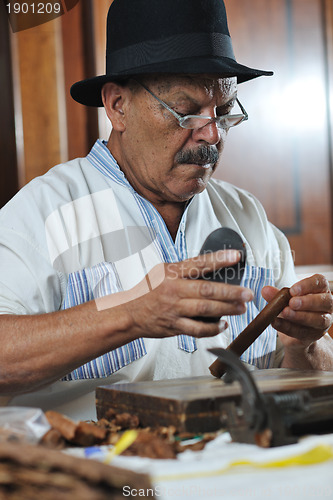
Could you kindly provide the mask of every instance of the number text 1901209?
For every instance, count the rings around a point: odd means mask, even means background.
[[[60,14],[62,9],[61,3],[57,2],[23,2],[21,3],[17,2],[12,3],[8,3],[6,6],[9,15],[18,14],[34,14],[38,15],[47,14]]]

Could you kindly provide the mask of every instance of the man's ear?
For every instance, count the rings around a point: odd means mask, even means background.
[[[107,115],[112,124],[113,129],[121,132],[125,130],[124,109],[124,103],[128,92],[126,88],[114,82],[108,82],[102,87],[101,95],[104,107]]]

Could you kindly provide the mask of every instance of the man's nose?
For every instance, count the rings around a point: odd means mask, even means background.
[[[210,145],[215,145],[219,143],[222,137],[222,130],[217,127],[216,123],[213,121],[208,123],[204,126],[200,128],[193,130],[192,136],[195,141],[201,142],[205,142]]]

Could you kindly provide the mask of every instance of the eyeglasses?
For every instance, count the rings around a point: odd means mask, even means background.
[[[165,108],[172,113],[174,117],[178,120],[180,127],[187,129],[198,129],[202,128],[208,124],[213,123],[220,129],[228,130],[230,128],[238,125],[244,121],[248,120],[248,115],[245,109],[236,97],[236,101],[241,109],[242,114],[237,114],[231,115],[228,114],[215,117],[211,117],[199,115],[191,115],[181,116],[158,97],[142,83],[136,80],[134,80],[138,83],[153,97]]]

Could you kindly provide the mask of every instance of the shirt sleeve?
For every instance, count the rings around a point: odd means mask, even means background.
[[[63,291],[63,276],[52,267],[45,241],[45,224],[43,216],[36,203],[37,193],[32,195],[24,190],[22,194],[18,194],[1,210],[0,221],[0,314],[35,314],[55,311],[61,307],[61,303]]]

